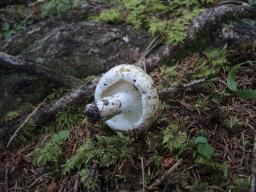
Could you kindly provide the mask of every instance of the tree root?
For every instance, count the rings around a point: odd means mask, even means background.
[[[64,85],[69,87],[73,87],[83,83],[81,80],[68,76],[64,75],[59,72],[50,69],[42,65],[36,64],[34,64],[28,61],[26,61],[20,57],[16,57],[8,54],[4,52],[0,52],[0,67],[2,68],[22,71],[25,72],[38,76],[45,77],[51,81],[55,82],[61,85]]]

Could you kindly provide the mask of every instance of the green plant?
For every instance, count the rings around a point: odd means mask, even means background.
[[[62,172],[66,173],[76,168],[79,169],[83,167],[89,166],[92,160],[94,159],[98,159],[100,166],[104,167],[108,167],[115,164],[119,161],[124,159],[128,159],[131,157],[132,153],[132,143],[130,139],[120,133],[117,134],[113,136],[111,136],[105,137],[107,136],[97,136],[97,141],[94,142],[90,139],[87,140],[79,149],[76,154],[68,160],[64,166],[64,171]]]
[[[207,159],[211,159],[214,153],[214,149],[212,148],[208,142],[208,139],[206,137],[202,136],[198,136],[194,138],[194,140],[196,144],[196,153],[200,156]]]
[[[18,24],[10,25],[9,23],[5,22],[1,22],[0,27],[0,40],[1,38],[6,39],[8,38],[17,32],[20,31],[24,30],[26,26],[30,24],[30,22],[26,20],[24,20],[20,21]]]
[[[251,64],[256,62],[248,61],[247,61],[234,66],[230,71],[228,74],[227,81],[227,85],[230,91],[234,92],[236,94],[240,97],[246,99],[255,99],[256,97],[256,90],[244,90],[238,89],[237,84],[235,78],[235,76],[239,69],[243,64],[247,64],[247,63]]]
[[[154,36],[158,34],[163,34],[165,31],[167,27],[167,23],[164,21],[159,20],[161,19],[155,18],[154,17],[148,20],[148,30],[151,35]]]
[[[3,120],[6,122],[10,121],[18,117],[19,115],[20,117],[20,113],[17,111],[12,111],[8,112],[4,117]]]
[[[50,0],[41,5],[41,9],[43,16],[57,15],[62,13],[66,12],[71,9],[79,6],[86,2],[85,0]]]
[[[150,155],[149,162],[151,166],[152,164],[152,168],[155,169],[157,174],[159,174],[163,173],[164,170],[162,165],[162,161],[164,158],[163,156],[155,153],[151,156]]]
[[[205,55],[206,53],[206,55],[210,61],[214,66],[223,66],[228,64],[229,63],[227,59],[226,50],[226,46],[223,46],[225,47],[221,49],[215,48],[206,50]]]
[[[202,165],[213,170],[221,171],[225,177],[227,177],[228,171],[228,166],[226,162],[222,163],[218,163],[213,161],[212,158],[214,154],[214,150],[210,145],[208,142],[208,139],[204,136],[198,136],[194,138],[194,140],[196,144],[196,150],[194,154],[194,156],[198,156],[197,157],[195,161],[198,165]]]
[[[202,158],[197,158],[195,162],[200,165],[207,166],[207,168],[210,168],[211,170],[215,170],[219,171],[223,173],[224,177],[227,177],[228,173],[228,166],[226,162],[222,163],[220,163],[214,162],[208,159]]]
[[[11,27],[9,23],[5,22],[1,22],[0,29],[0,39],[3,38],[7,38],[11,36],[11,35],[15,33],[15,30]]]
[[[56,126],[58,129],[69,128],[73,127],[75,125],[84,118],[83,117],[81,114],[82,113],[76,113],[73,111],[65,111],[67,112],[58,113],[56,117]]]
[[[192,192],[205,191],[207,190],[207,186],[209,186],[209,184],[208,183],[200,182],[197,181],[195,182],[191,185],[186,187],[186,190],[187,188],[189,192]]]
[[[171,123],[165,130],[164,128],[163,135],[163,143],[165,147],[171,151],[176,150],[174,149],[179,149],[183,147],[187,141],[187,134],[185,132],[181,131],[180,130],[177,124]]]
[[[244,122],[236,117],[237,116],[230,116],[230,117],[224,120],[224,124],[226,128],[230,131],[234,133],[235,132],[239,132],[244,128],[246,127],[245,124],[246,126],[245,122]]]
[[[49,131],[53,131],[57,130],[68,129],[74,127],[74,126],[79,124],[83,120],[84,116],[82,114],[81,109],[77,107],[74,107],[67,110],[68,111],[59,112],[56,116],[56,117],[55,121],[48,125],[47,127]],[[59,89],[60,93],[62,93],[63,90]],[[58,91],[54,93],[58,94]],[[50,95],[53,97],[54,97],[54,95]]]
[[[200,110],[204,110],[204,111],[209,109],[208,104],[204,99],[200,97],[200,98],[197,99],[195,105],[195,107],[199,108]]]
[[[122,17],[120,12],[118,11],[120,10],[115,9],[111,9],[109,10],[105,10],[100,13],[99,20],[104,22],[107,23],[116,23],[122,20],[121,19]]]
[[[187,30],[189,25],[193,18],[200,14],[203,10],[204,9],[196,8],[191,11],[187,10],[183,10],[178,18],[170,22],[170,23],[167,34],[167,41],[173,44],[177,44],[184,41],[186,39],[187,35]]]
[[[162,69],[164,70],[164,74],[165,74],[167,78],[175,77],[177,75],[176,66],[168,67],[170,66],[166,66]]]
[[[193,18],[203,11],[203,6],[204,6],[213,2],[213,0],[205,0],[201,1],[195,0],[175,0],[168,4],[161,3],[161,1],[157,0],[123,0],[119,1],[115,0],[116,1],[111,1],[115,8],[112,11],[101,12],[104,14],[99,17],[105,22],[112,22],[117,19],[120,14],[123,15],[123,20],[132,25],[136,29],[140,29],[143,27],[147,27],[148,31],[151,35],[160,35],[170,43],[175,44],[179,43],[185,40],[187,36],[187,30],[189,25]],[[168,13],[172,16],[171,18],[167,17],[160,17],[161,13]]]
[[[241,177],[237,176],[235,177],[234,186],[233,185],[231,189],[233,190],[231,191],[234,192],[246,192],[250,191],[251,185],[251,178],[249,177]]]
[[[69,132],[68,130],[63,130],[61,131],[60,131],[51,136],[51,138],[43,142],[37,147],[35,149],[31,154],[33,160],[32,162],[34,166],[42,166],[46,164],[47,163],[52,163],[56,165],[58,165],[60,162],[60,158],[63,153],[63,149],[59,146],[68,138]]]
[[[56,89],[50,94],[47,96],[49,99],[56,99],[61,97],[66,91],[66,89],[62,87],[61,87],[57,89]]]
[[[83,186],[85,191],[87,191],[89,187],[91,187],[91,190],[94,191],[99,191],[99,176],[98,171],[97,171],[92,183],[91,184],[90,186],[89,184],[89,178],[91,177],[90,173],[91,174],[89,169],[87,168],[85,168],[80,171],[79,170],[79,175]]]
[[[227,66],[229,63],[227,59],[226,50],[226,46],[222,47],[224,48],[213,48],[205,50],[204,53],[206,57],[207,58],[200,58],[197,63],[195,72],[193,76],[196,78],[198,78],[215,75],[216,74],[223,68],[227,68]]]

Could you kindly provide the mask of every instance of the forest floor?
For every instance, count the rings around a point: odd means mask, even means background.
[[[0,155],[0,191],[46,191],[50,192],[61,191],[207,191],[249,191],[251,184],[251,173],[256,120],[256,99],[245,99],[228,89],[228,75],[231,69],[239,63],[256,60],[255,44],[248,46],[229,46],[225,44],[208,45],[201,49],[193,49],[177,55],[168,62],[154,69],[150,74],[160,94],[161,103],[157,120],[149,129],[141,133],[134,132],[126,134],[113,132],[101,122],[91,123],[82,113],[84,106],[72,106],[67,110],[58,114],[54,122],[50,122],[41,129],[35,129],[35,125],[27,125],[26,130],[32,133],[20,135],[19,141],[14,140],[10,148],[4,148]],[[236,74],[236,83],[241,90],[256,89],[256,69],[254,64],[244,63]],[[208,79],[188,90],[181,89],[173,93],[162,93],[161,91],[169,87],[179,87],[196,79],[206,78]],[[64,90],[60,88],[48,97],[57,97],[63,94]],[[13,118],[14,113],[8,113],[3,119],[7,121]],[[152,33],[158,34],[157,30],[152,28]],[[163,177],[158,184],[157,179]],[[179,38],[170,41],[178,41]],[[211,4],[204,7],[214,6]],[[167,176],[168,169],[170,172]]]

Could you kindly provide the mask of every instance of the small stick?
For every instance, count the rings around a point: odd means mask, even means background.
[[[8,185],[9,181],[8,178],[9,172],[8,168],[9,166],[9,162],[7,162],[5,169],[5,179],[4,183],[5,187],[5,192],[8,192],[9,190],[9,183]]]
[[[208,80],[210,79],[206,77],[207,78],[197,79],[199,80],[194,80],[186,84],[175,87],[171,87],[164,89],[160,91],[160,95],[171,94],[176,93],[181,90],[187,91],[191,90],[195,87],[207,81]]]
[[[251,192],[256,192],[256,135],[255,133],[254,143],[252,155],[252,163],[251,172],[252,176],[251,185]]]
[[[176,170],[178,166],[182,163],[182,160],[179,160],[169,169],[160,177],[155,180],[153,184],[151,184],[148,188],[149,190],[153,190],[154,189],[162,183],[164,182],[162,181],[165,181],[168,176]]]
[[[145,178],[144,165],[144,158],[142,157],[140,158],[141,162],[142,176],[142,180],[143,190],[141,191],[145,192]]]
[[[38,110],[44,103],[47,99],[46,97],[35,109],[31,112],[21,124],[18,128],[14,133],[10,139],[9,140],[7,144],[7,149],[11,143],[18,134],[18,133],[30,119]]]

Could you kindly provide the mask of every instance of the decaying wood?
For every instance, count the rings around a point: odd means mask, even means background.
[[[173,45],[159,44],[155,47],[151,54],[145,59],[143,63],[139,62],[134,64],[141,67],[146,66],[148,72],[152,71],[155,68],[169,59],[176,52],[180,49],[184,48],[188,42],[192,42],[196,40],[199,35],[202,35],[208,31],[208,29],[216,25],[216,23],[220,24],[224,22],[229,21],[238,17],[242,17],[246,18],[251,17],[255,17],[256,15],[255,7],[252,7],[247,4],[240,5],[221,5],[217,7],[211,8],[202,13],[200,16],[196,17],[192,23],[188,31],[188,37],[186,41],[181,44],[177,45]],[[75,103],[86,103],[89,99],[95,88],[99,77],[94,80],[86,83],[76,87],[59,99],[48,104],[39,109],[36,114],[34,114],[32,118],[37,125],[40,125],[45,123],[56,115],[57,113],[66,109],[71,105]],[[0,139],[2,139],[13,133],[18,128],[19,124],[28,115],[23,115],[17,119],[7,124],[0,125]]]
[[[207,32],[215,27],[216,27],[226,22],[226,23],[232,20],[236,20],[240,18],[255,18],[256,16],[256,8],[246,3],[241,2],[241,5],[238,5],[226,4],[211,8],[208,9],[194,19],[188,31],[188,37],[190,40],[198,38],[202,33],[206,33]]]
[[[78,79],[68,76],[64,75],[59,72],[50,69],[42,65],[32,63],[32,62],[27,61],[20,57],[16,57],[8,54],[4,52],[0,52],[0,68],[4,68],[8,69],[17,70],[23,71],[37,76],[45,77],[48,79],[61,85],[72,87],[82,84],[82,81]]]

